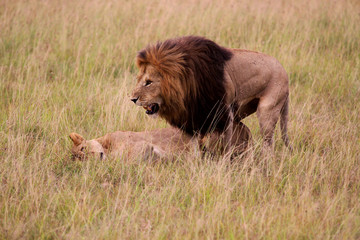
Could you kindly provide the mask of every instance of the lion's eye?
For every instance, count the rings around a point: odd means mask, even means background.
[[[85,146],[84,148],[83,146],[80,151],[83,152],[86,150]]]
[[[145,85],[146,86],[150,85],[152,82],[151,80],[146,80]]]

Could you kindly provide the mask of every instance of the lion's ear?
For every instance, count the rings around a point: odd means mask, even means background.
[[[71,133],[69,136],[70,138],[73,142],[75,146],[77,146],[81,144],[85,139],[79,134],[75,133]]]
[[[141,66],[147,63],[146,56],[146,52],[147,51],[143,50],[139,52],[138,53],[136,57],[136,64],[138,68],[141,68]]]

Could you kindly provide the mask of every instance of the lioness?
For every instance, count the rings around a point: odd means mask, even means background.
[[[69,136],[74,144],[71,150],[73,158],[79,160],[85,160],[88,154],[100,159],[105,159],[107,154],[115,156],[125,155],[127,158],[141,157],[145,159],[154,159],[165,158],[169,159],[175,156],[188,153],[198,153],[198,140],[176,128],[169,128],[159,129],[151,131],[138,132],[126,131],[128,132],[119,131],[107,134],[105,136],[95,139],[87,140],[77,133],[71,133]],[[234,129],[234,134],[231,140],[234,146],[234,153],[239,154],[244,152],[249,146],[251,142],[251,135],[250,131],[245,125],[241,124],[241,127]],[[215,153],[222,150],[217,145],[219,137],[216,133],[209,135],[209,139],[203,142],[205,148],[212,153]]]
[[[75,158],[80,160],[84,159],[87,152],[101,159],[105,158],[106,154],[110,153],[114,156],[124,155],[128,158],[132,158],[138,156],[148,159],[164,157],[168,154],[175,152],[179,153],[185,151],[189,152],[196,142],[190,135],[184,134],[179,130],[175,128],[167,128],[150,131],[139,132],[125,131],[118,131],[106,134],[105,136],[95,139],[87,141],[80,135],[76,133],[71,133],[68,137],[73,141],[74,145],[71,150]]]
[[[214,42],[203,37],[188,36],[167,40],[147,47],[138,53],[136,62],[140,72],[137,77],[137,83],[133,91],[131,99],[134,103],[145,108],[147,114],[162,117],[173,126],[177,127],[192,135],[200,133],[201,137],[211,130],[225,134],[225,141],[230,147],[234,124],[239,122],[256,111],[260,126],[260,130],[264,140],[264,147],[272,150],[274,129],[279,118],[283,141],[286,146],[290,147],[287,131],[289,95],[289,84],[287,73],[278,61],[274,58],[259,52],[221,47]]]

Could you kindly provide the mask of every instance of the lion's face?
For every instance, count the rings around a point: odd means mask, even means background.
[[[69,137],[73,142],[74,144],[71,150],[74,160],[85,160],[88,156],[92,156],[93,157],[98,158],[101,160],[105,159],[105,153],[104,149],[100,143],[98,141],[94,140],[86,140],[80,135],[76,133],[71,133]]]
[[[137,83],[134,89],[132,94],[131,99],[136,105],[141,106],[146,110],[146,114],[154,116],[157,116],[163,102],[163,98],[161,94],[161,80],[162,78],[159,72],[155,68],[150,65],[148,65],[141,68],[138,76],[137,77]]]

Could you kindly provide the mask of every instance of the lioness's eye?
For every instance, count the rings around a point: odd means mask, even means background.
[[[146,80],[145,85],[146,86],[150,85],[152,82],[151,80]]]
[[[85,148],[86,147],[82,147],[80,151],[83,152],[84,152]]]

